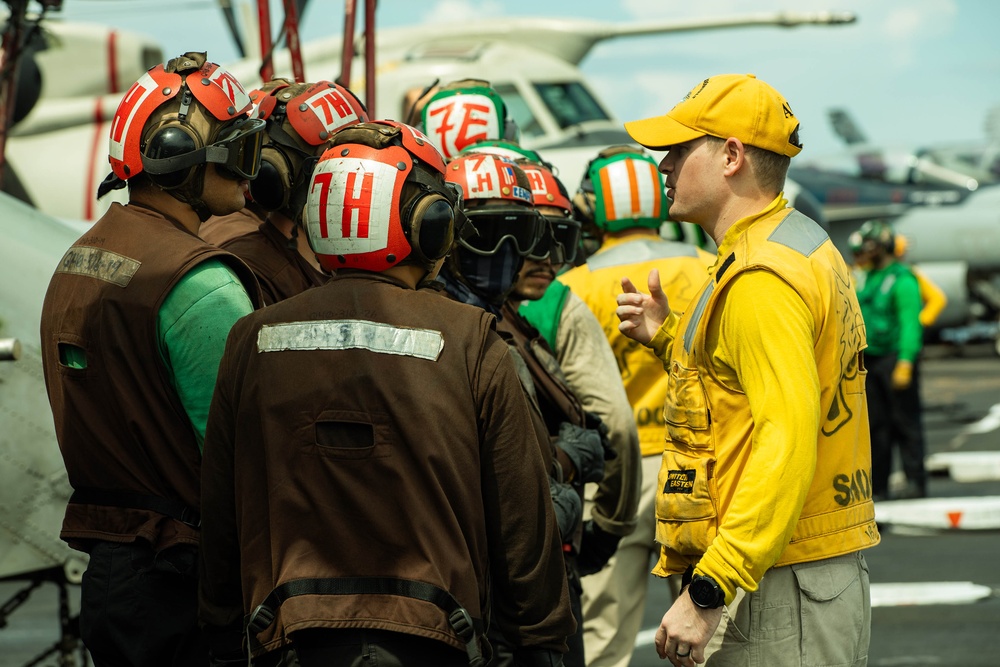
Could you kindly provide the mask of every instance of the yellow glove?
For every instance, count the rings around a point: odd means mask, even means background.
[[[892,385],[895,390],[900,391],[907,389],[910,385],[912,380],[912,362],[899,360],[895,366],[892,375]]]

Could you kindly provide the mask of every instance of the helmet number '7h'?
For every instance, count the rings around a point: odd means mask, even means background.
[[[316,251],[320,251],[323,240],[332,238],[350,242],[347,247],[352,247],[354,252],[368,252],[385,249],[387,245],[393,192],[396,178],[406,176],[400,170],[390,165],[370,160],[353,158],[341,158],[322,162],[313,179],[313,190],[319,189],[317,225],[319,234],[314,241]],[[345,182],[342,201],[329,201],[330,185],[334,181]]]

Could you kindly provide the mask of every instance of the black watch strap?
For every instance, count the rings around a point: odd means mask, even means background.
[[[688,589],[690,598],[698,607],[706,609],[715,609],[721,607],[725,601],[725,594],[719,585],[712,577],[704,575],[695,575],[692,580]]]

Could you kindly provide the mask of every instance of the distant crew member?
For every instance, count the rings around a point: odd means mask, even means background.
[[[319,157],[326,149],[337,131],[368,120],[364,107],[349,90],[329,81],[310,83],[295,83],[277,77],[250,94],[257,106],[257,116],[267,121],[259,176],[250,185],[250,204],[269,212],[265,221],[250,233],[227,234],[227,227],[236,227],[228,217],[210,220],[201,236],[242,258],[254,272],[260,283],[266,306],[327,282],[328,275],[322,271],[304,233],[300,233],[310,177]]]
[[[645,608],[650,558],[656,555],[654,507],[658,493],[657,478],[662,458],[664,436],[663,409],[668,380],[660,360],[643,346],[619,332],[613,296],[621,292],[621,276],[632,274],[644,275],[657,268],[673,308],[684,310],[705,280],[715,257],[691,245],[662,239],[659,230],[667,221],[667,202],[656,162],[649,154],[633,146],[615,146],[601,151],[587,166],[575,200],[577,213],[598,230],[599,250],[582,265],[559,276],[558,280],[587,304],[599,322],[612,349],[637,425],[642,457],[642,479],[636,531],[622,540],[607,569],[584,579],[585,642],[591,667],[626,667],[630,661]]]
[[[203,474],[204,538],[201,578],[201,619],[212,633],[216,660],[245,664],[245,642],[259,665],[481,666],[487,656],[482,638],[487,618],[509,638],[520,665],[558,666],[573,624],[545,466],[532,430],[530,413],[507,346],[494,331],[494,316],[441,297],[428,286],[452,247],[460,204],[458,192],[444,183],[444,159],[428,140],[407,125],[379,120],[341,130],[313,173],[306,213],[307,231],[325,269],[337,272],[328,283],[258,311],[238,322],[228,341],[210,417]]]
[[[906,487],[895,497],[900,498],[925,497],[927,492],[927,474],[924,463],[925,447],[918,368],[923,332],[920,319],[922,308],[919,283],[911,268],[895,258],[895,233],[887,222],[873,220],[865,223],[848,239],[858,267],[857,293],[865,323],[869,344],[865,354],[865,363],[868,373],[866,384],[868,398],[872,448],[873,490],[876,499],[890,498],[889,479],[892,471],[894,446],[898,446],[902,465],[907,481]]]
[[[96,665],[147,667],[208,665],[208,654],[197,625],[197,552],[199,536],[201,446],[219,362],[231,325],[260,303],[254,275],[238,258],[199,239],[199,225],[211,215],[227,215],[242,208],[249,181],[258,173],[263,121],[250,118],[251,100],[233,76],[201,53],[189,53],[152,68],[127,91],[111,123],[110,160],[113,171],[99,193],[128,184],[129,204],[116,204],[64,254],[50,283],[41,314],[42,359],[57,436],[73,490],[60,537],[90,556],[81,591],[80,634]]]
[[[640,145],[667,152],[659,167],[665,175],[672,219],[698,223],[718,244],[717,262],[709,278],[682,316],[671,312],[657,271],[648,274],[649,294],[639,293],[627,277],[617,301],[621,332],[648,346],[662,359],[669,379],[664,414],[667,434],[658,483],[656,538],[662,549],[654,575],[684,574],[684,590],[663,617],[654,638],[657,653],[679,667],[704,663],[723,665],[865,665],[870,639],[871,618],[868,571],[861,551],[879,542],[869,484],[871,462],[862,360],[866,333],[848,267],[820,225],[788,206],[782,190],[790,158],[800,153],[799,124],[787,101],[774,88],[750,75],[729,74],[705,78],[665,115],[625,124],[626,130]]]

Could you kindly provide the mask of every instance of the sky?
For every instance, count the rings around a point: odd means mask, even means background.
[[[615,116],[624,121],[665,113],[702,79],[716,73],[753,73],[782,92],[801,122],[801,137],[806,148],[796,163],[838,152],[843,145],[830,128],[827,112],[832,108],[847,109],[872,143],[900,149],[957,142],[985,142],[987,114],[1000,106],[1000,2],[991,0],[703,0],[697,3],[668,0],[545,0],[380,0],[375,18],[379,27],[450,23],[460,30],[463,21],[500,16],[576,17],[614,23],[713,17],[776,11],[851,11],[859,17],[855,23],[841,26],[763,27],[618,39],[599,44],[580,65],[596,93]],[[208,50],[210,59],[225,64],[238,56],[215,2],[207,0],[64,0],[64,18],[99,23],[146,33],[161,42],[166,58],[190,50]],[[343,31],[342,0],[311,0],[300,28],[303,41]],[[281,0],[270,0],[277,24]],[[994,125],[1000,136],[1000,114],[997,110]]]

